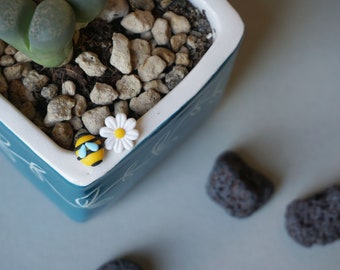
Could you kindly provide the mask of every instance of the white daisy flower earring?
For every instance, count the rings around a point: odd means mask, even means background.
[[[135,128],[136,124],[136,120],[132,118],[127,119],[127,116],[123,113],[119,113],[115,116],[117,117],[109,116],[105,119],[105,125],[107,126],[101,128],[99,132],[100,136],[106,138],[105,143],[105,148],[109,150],[113,150],[117,153],[121,153],[124,149],[128,150],[132,149],[134,145],[133,141],[134,141],[138,138],[139,134],[138,130]]]

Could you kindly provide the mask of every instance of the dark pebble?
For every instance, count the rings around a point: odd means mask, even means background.
[[[98,270],[142,270],[142,268],[138,265],[130,260],[126,259],[116,259],[102,265]]]
[[[207,187],[207,191],[209,196],[226,210],[230,215],[241,218],[242,217],[247,217],[268,201],[274,190],[272,182],[264,176],[246,164],[239,155],[234,152],[228,151],[219,156],[215,163],[210,175]]]
[[[296,241],[302,245],[308,247],[312,246],[314,244],[324,245],[335,241],[340,238],[340,185],[332,186],[316,194],[304,199],[298,199],[290,203],[287,207],[285,218],[285,225],[289,235]]]

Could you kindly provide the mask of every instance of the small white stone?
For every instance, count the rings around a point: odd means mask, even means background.
[[[110,110],[108,106],[100,106],[102,107],[97,107],[93,109],[87,111],[83,114],[82,119],[84,125],[89,132],[94,135],[98,135],[99,133],[100,128],[102,128],[105,124],[105,118],[109,116],[110,114]]]
[[[170,23],[172,31],[174,34],[183,33],[189,33],[191,28],[190,24],[188,20],[185,16],[178,15],[175,13],[171,11],[168,11],[163,14],[163,18],[167,19]]]
[[[16,62],[13,56],[11,55],[4,55],[0,57],[0,66],[7,67],[5,66],[10,66],[14,64]]]
[[[41,96],[48,100],[50,100],[57,96],[59,90],[57,85],[55,84],[50,84],[42,88],[41,92]]]
[[[154,38],[158,45],[162,46],[163,45],[168,45],[171,35],[171,29],[167,20],[163,18],[157,18],[151,30],[152,33]]]
[[[139,66],[138,70],[138,74],[140,78],[143,82],[151,81],[152,80],[157,79],[164,70],[166,68],[167,64],[163,59],[156,55],[155,56],[151,56],[147,58],[143,64]]]
[[[124,28],[133,33],[139,34],[151,30],[152,27],[154,23],[154,17],[150,11],[146,10],[145,11],[141,10],[137,10],[134,12],[132,12],[127,15],[122,19],[121,24]]]
[[[137,96],[140,92],[142,87],[142,85],[139,79],[136,75],[124,75],[121,79],[116,82],[116,86],[117,90],[119,93],[119,97],[121,100],[125,100],[130,99]]]
[[[172,70],[170,72],[166,74],[165,78],[165,82],[167,86],[170,90],[176,87],[183,79],[188,73],[188,71],[186,67],[182,66],[174,66]]]
[[[169,91],[168,87],[161,81],[163,80],[153,80],[149,82],[146,82],[143,87],[144,90],[147,91],[152,89],[162,94],[167,94]]]
[[[189,35],[186,42],[187,45],[192,48],[195,49],[197,48],[197,37],[194,35]]]
[[[75,60],[75,61],[86,74],[91,77],[97,76],[98,77],[102,76],[105,72],[107,68],[105,65],[103,65],[96,54],[92,52],[82,52]]]
[[[115,99],[117,99],[118,95],[117,91],[113,89],[114,88],[110,85],[103,83],[101,83],[97,82],[92,90],[90,94],[90,98],[93,103],[95,104],[102,105],[107,105],[112,104]]]
[[[76,86],[74,82],[69,80],[68,80],[62,83],[62,94],[72,96],[74,96],[76,92]]]
[[[48,105],[47,108],[47,113],[44,119],[44,123],[47,127],[51,127],[58,123],[58,122],[70,120],[72,117],[72,108],[73,108],[75,104],[75,100],[72,98],[68,96],[64,95],[59,95],[51,100]]]
[[[72,125],[73,129],[78,131],[79,130],[83,127],[83,123],[80,117],[76,116],[73,116],[69,121],[70,124]]]
[[[98,18],[103,20],[109,23],[113,21],[115,19],[123,17],[128,14],[129,10],[129,6],[127,0],[108,0],[105,7],[99,15]]]
[[[139,65],[143,64],[146,59],[150,56],[151,56],[151,50],[149,42],[143,39],[135,39],[130,41],[130,46],[131,60],[133,68],[133,69],[137,69],[139,66]]]
[[[167,65],[167,66],[171,66],[175,61],[175,54],[170,50],[166,48],[162,47],[157,47],[152,51],[152,55],[156,55],[160,57],[165,61],[166,61]]]
[[[175,61],[176,65],[187,66],[191,65],[190,64],[190,61],[189,54],[185,53],[178,52],[177,54],[176,52],[176,59]]]
[[[28,90],[33,91],[41,91],[44,86],[46,86],[49,80],[50,79],[46,76],[42,74],[40,74],[35,70],[31,70],[28,74],[23,80],[23,84]]]
[[[152,35],[151,31],[147,31],[145,32],[140,34],[140,38],[144,40],[149,41],[153,39],[153,35]]]
[[[114,115],[117,115],[119,113],[125,113],[123,114],[128,115],[129,113],[129,106],[127,101],[126,100],[123,100],[119,101],[115,103],[114,104]]]
[[[208,40],[212,39],[213,38],[213,34],[211,32],[207,34],[206,37]]]
[[[110,60],[110,64],[116,68],[121,72],[124,74],[129,74],[132,70],[131,57],[129,47],[129,39],[122,34],[120,33],[113,33],[112,39],[113,41],[112,52]]]
[[[20,79],[22,77],[23,65],[18,63],[11,66],[5,67],[3,70],[3,74],[7,81],[11,81],[16,79]]]
[[[87,102],[85,97],[79,94],[75,94],[74,97],[75,101],[75,105],[72,110],[72,114],[78,117],[81,117],[85,112],[87,108]]]
[[[137,113],[139,115],[143,115],[158,103],[161,98],[160,94],[157,92],[153,90],[149,90],[147,91],[142,93],[137,97],[131,99],[130,104],[130,109]]]
[[[17,62],[25,63],[33,61],[31,59],[20,51],[19,51],[15,53],[14,58]]]
[[[171,37],[170,42],[171,47],[174,52],[177,52],[187,41],[187,35],[184,33],[180,33]]]
[[[16,49],[12,46],[10,45],[7,45],[4,50],[4,53],[8,55],[15,55],[16,51],[17,53],[17,49]]]
[[[183,53],[189,54],[190,53],[189,49],[185,46],[182,46],[178,51],[178,52]]]

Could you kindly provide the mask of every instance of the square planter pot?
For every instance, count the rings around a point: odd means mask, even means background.
[[[87,167],[78,161],[74,153],[60,148],[54,142],[4,98],[0,94],[0,149],[28,179],[44,193],[69,216],[74,220],[83,221],[90,217],[105,205],[116,201],[149,171],[180,142],[199,124],[205,119],[214,108],[225,90],[228,79],[244,29],[243,23],[233,8],[224,0],[191,0],[192,4],[206,13],[214,33],[214,42],[208,51],[190,73],[164,98],[160,102],[137,121],[137,128],[140,132],[140,136],[132,150],[117,154],[107,152],[103,162],[97,167]]]

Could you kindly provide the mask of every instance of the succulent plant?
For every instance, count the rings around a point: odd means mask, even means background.
[[[106,4],[107,0],[45,0],[36,5],[33,0],[0,0],[0,38],[20,51],[25,54],[37,63],[47,67],[53,67],[61,65],[71,59],[73,49],[72,39],[77,26],[85,25],[96,17]]]

